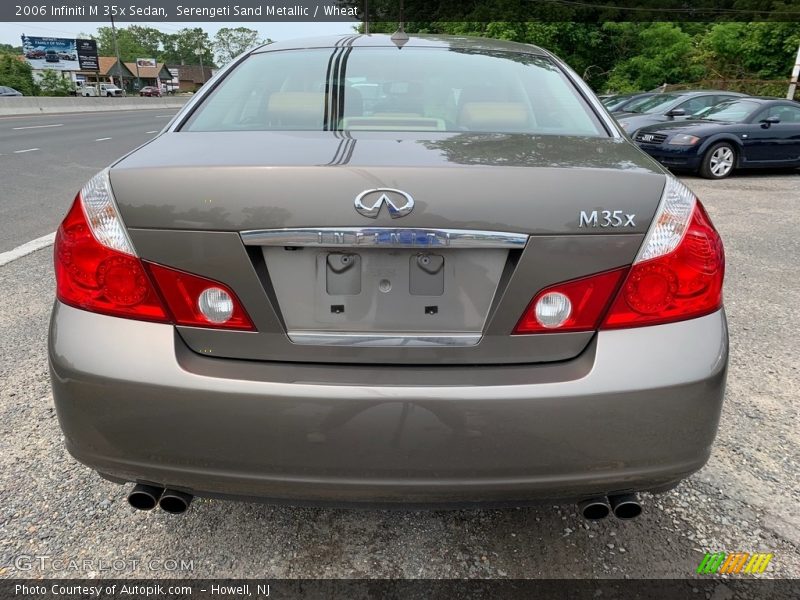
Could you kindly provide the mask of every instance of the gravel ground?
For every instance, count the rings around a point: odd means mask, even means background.
[[[738,176],[722,182],[687,180],[704,201],[725,240],[728,262],[726,293],[732,348],[727,397],[718,438],[711,460],[703,470],[666,495],[643,497],[644,515],[635,521],[584,522],[572,506],[425,512],[293,508],[199,500],[183,518],[159,512],[137,513],[125,503],[125,488],[104,481],[68,456],[63,447],[48,382],[45,345],[47,322],[53,291],[50,249],[42,250],[0,268],[0,402],[0,577],[91,576],[190,577],[356,577],[683,578],[691,575],[706,551],[773,552],[767,576],[800,578],[800,503],[797,332],[800,328],[800,285],[797,278],[800,176],[771,174]],[[92,559],[85,570],[61,570],[49,560],[26,571],[27,557],[45,555],[57,559]],[[184,570],[176,570],[172,560],[188,562]]]

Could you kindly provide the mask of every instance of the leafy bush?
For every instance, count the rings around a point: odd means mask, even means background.
[[[51,69],[47,69],[42,72],[42,75],[38,82],[38,86],[40,95],[47,96],[66,96],[70,95],[73,89],[73,84],[69,78],[62,77],[61,73]]]
[[[32,70],[29,64],[13,54],[7,53],[0,53],[0,85],[13,88],[26,95],[34,95],[35,91],[35,87],[32,74]]]

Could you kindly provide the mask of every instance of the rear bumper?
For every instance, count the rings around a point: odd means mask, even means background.
[[[554,365],[499,367],[413,367],[277,364],[207,358],[188,351],[171,326],[99,316],[56,303],[52,316],[49,353],[55,403],[68,449],[77,459],[112,479],[155,483],[203,495],[257,498],[294,502],[452,504],[479,502],[527,502],[539,499],[572,499],[595,494],[670,487],[706,463],[716,431],[724,392],[728,347],[724,311],[689,321],[662,326],[600,333],[580,358]]]

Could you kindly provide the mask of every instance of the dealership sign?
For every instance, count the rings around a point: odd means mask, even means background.
[[[22,36],[23,53],[27,61],[33,69],[41,70],[50,69],[61,71],[99,71],[98,57],[96,41],[90,40]]]
[[[96,40],[89,40],[75,39],[80,69],[83,71],[99,71],[99,66],[97,44]]]

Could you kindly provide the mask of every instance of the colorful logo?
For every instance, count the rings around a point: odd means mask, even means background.
[[[773,553],[760,553],[750,554],[745,552],[731,553],[718,552],[716,553],[706,553],[696,571],[699,574],[738,574],[742,573],[751,574],[759,574],[764,572],[769,564],[773,557]]]

